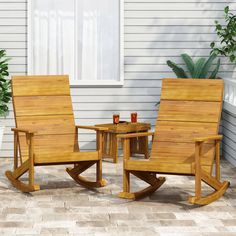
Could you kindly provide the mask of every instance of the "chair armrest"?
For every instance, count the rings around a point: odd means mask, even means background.
[[[218,141],[222,139],[223,136],[221,135],[214,135],[212,136],[208,136],[196,138],[193,140],[196,142],[200,142],[211,141],[215,140],[213,141]]]
[[[98,131],[106,131],[109,129],[105,127],[93,126],[88,126],[76,125],[77,130],[78,128],[82,129],[86,129]]]
[[[20,132],[28,134],[32,134],[36,133],[36,132],[24,129],[16,128],[15,128],[10,129],[14,132],[18,132],[19,133]]]
[[[133,133],[123,134],[117,135],[117,138],[122,138],[124,139],[129,138],[140,137],[149,136],[153,136],[154,134],[154,132],[136,132],[138,133]]]

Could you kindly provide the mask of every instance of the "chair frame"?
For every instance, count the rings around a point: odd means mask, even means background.
[[[210,203],[218,199],[223,195],[230,184],[228,181],[220,182],[220,142],[222,138],[222,135],[215,135],[213,136],[200,137],[194,139],[195,143],[195,160],[193,164],[193,169],[191,174],[186,174],[191,176],[195,176],[195,196],[189,196],[188,202],[192,204],[205,205]],[[154,136],[154,133],[148,132],[144,133],[130,134],[118,135],[119,138],[123,139],[124,158],[123,161],[123,192],[119,193],[119,197],[133,200],[142,198],[147,196],[153,193],[165,182],[165,178],[161,177],[157,178],[156,175],[158,173],[179,175],[175,173],[166,173],[163,171],[161,171],[161,166],[156,168],[156,171],[150,171],[146,170],[146,172],[140,171],[135,170],[138,165],[139,160],[135,161],[136,165],[128,164],[128,160],[130,160],[130,151],[129,149],[130,139],[134,137],[150,136]],[[215,171],[216,175],[214,176],[208,174],[207,172],[203,170],[201,163],[201,150],[203,143],[208,141],[214,141],[215,145]],[[140,179],[148,183],[150,186],[140,191],[136,192],[130,192],[130,173],[131,173]],[[206,196],[201,196],[201,192],[202,188],[201,184],[202,180],[204,182],[215,190],[214,192]]]
[[[35,183],[34,175],[35,173],[34,167],[37,166],[47,165],[70,164],[74,164],[74,168],[67,168],[66,170],[71,177],[78,183],[83,186],[87,188],[102,187],[106,185],[106,181],[102,177],[102,152],[104,131],[108,129],[103,127],[85,126],[75,125],[76,133],[76,141],[78,141],[78,129],[88,129],[96,131],[97,141],[97,149],[98,155],[95,160],[90,160],[86,159],[86,152],[84,153],[84,157],[77,160],[69,160],[62,163],[58,162],[58,163],[53,162],[53,163],[48,162],[48,163],[39,164],[35,163],[34,150],[34,138],[35,132],[28,130],[17,128],[13,128],[12,130],[14,133],[14,171],[6,171],[6,175],[14,187],[18,189],[23,192],[31,192],[35,191],[40,190],[40,186]],[[22,158],[19,166],[19,155],[18,157],[19,149],[19,133],[24,133],[26,137],[26,141],[28,146],[28,151],[29,157],[26,161],[22,162]],[[86,170],[96,163],[96,181],[91,181],[79,175]],[[19,178],[28,171],[29,179],[28,184],[22,182]]]

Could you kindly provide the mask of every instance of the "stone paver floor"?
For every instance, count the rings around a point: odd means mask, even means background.
[[[208,235],[236,235],[236,169],[226,161],[222,161],[223,178],[230,181],[231,185],[224,197],[218,201],[204,207],[193,206],[187,203],[188,194],[193,194],[194,186],[194,181],[193,177],[176,176],[167,176],[167,181],[161,188],[148,198],[138,201],[129,201],[117,198],[117,193],[122,189],[122,164],[121,159],[118,164],[104,162],[103,169],[104,177],[108,182],[108,186],[93,191],[85,189],[76,184],[65,172],[65,166],[36,167],[36,182],[41,185],[42,190],[31,194],[23,194],[12,187],[4,175],[5,171],[13,166],[13,159],[1,159],[0,178],[0,236],[22,235],[37,235],[48,236],[73,235],[77,236],[98,235],[110,236],[114,235],[125,236],[140,235],[149,236],[168,235],[173,236],[177,235],[182,236],[189,235],[193,236]],[[131,181],[132,187],[136,188],[145,186],[142,182],[132,177]],[[93,177],[93,169],[86,174]],[[208,187],[204,186],[204,192],[208,192]]]

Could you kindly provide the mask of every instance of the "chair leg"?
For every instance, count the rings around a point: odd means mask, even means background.
[[[123,192],[125,192],[129,193],[130,191],[130,172],[126,170],[124,170],[123,173]]]
[[[100,160],[97,162],[96,169],[96,181],[101,185],[98,187],[102,187],[106,186],[107,183],[105,179],[102,179],[102,160]]]

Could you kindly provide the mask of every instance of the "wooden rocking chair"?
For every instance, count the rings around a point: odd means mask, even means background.
[[[121,198],[134,199],[142,198],[152,193],[162,185],[165,181],[164,177],[156,177],[157,173],[181,175],[191,175],[195,176],[195,196],[189,197],[188,201],[193,204],[205,205],[210,203],[221,197],[225,192],[229,185],[228,181],[220,182],[220,141],[222,136],[218,134],[222,106],[223,84],[223,80],[197,79],[163,79],[162,88],[161,100],[155,133],[143,133],[120,135],[124,142],[124,157],[123,190],[119,195]],[[146,160],[135,160],[130,158],[130,139],[136,137],[147,136],[154,135],[150,159]],[[130,193],[130,173],[151,185],[150,186],[138,192]],[[203,181],[216,191],[204,197],[201,196],[201,181]],[[215,162],[215,176],[212,175],[212,170]]]
[[[15,187],[23,192],[31,192],[40,189],[39,185],[36,185],[34,181],[34,166],[68,164],[74,164],[74,168],[67,168],[68,174],[78,183],[87,188],[100,187],[105,186],[105,180],[102,179],[102,156],[103,134],[104,128],[89,126],[76,126],[74,123],[74,118],[70,93],[69,81],[68,76],[14,76],[12,79],[12,86],[13,102],[16,128],[12,129],[14,132],[14,171],[6,171],[6,175],[13,185]],[[78,128],[91,129],[97,131],[97,151],[91,152],[80,152],[78,144]],[[92,182],[79,175],[86,170],[96,163],[96,181]],[[29,177],[28,183],[23,183],[19,178],[28,171]],[[20,166],[18,161],[19,159],[18,154],[20,154]]]

